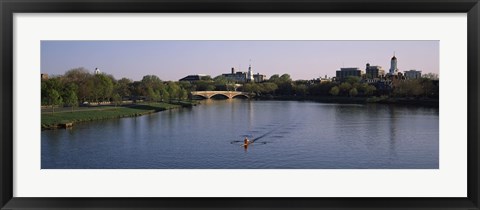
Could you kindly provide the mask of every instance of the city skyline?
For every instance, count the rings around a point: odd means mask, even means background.
[[[337,70],[346,67],[357,67],[364,71],[366,63],[375,66],[382,66],[386,73],[390,67],[390,60],[394,53],[398,60],[398,67],[400,72],[408,71],[413,69],[422,71],[422,74],[431,73],[439,74],[439,41],[150,41],[41,41],[41,72],[51,75],[60,75],[73,68],[83,67],[92,72],[97,68],[104,73],[113,75],[117,80],[124,77],[134,80],[140,80],[145,75],[156,75],[163,80],[178,80],[188,75],[197,74],[206,74],[213,77],[230,72],[232,66],[237,71],[246,72],[250,64],[254,73],[264,74],[268,78],[274,74],[290,74],[293,79],[312,79],[325,76],[334,77]]]

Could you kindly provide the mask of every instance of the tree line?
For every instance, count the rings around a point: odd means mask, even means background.
[[[178,100],[183,100],[187,99],[191,88],[191,84],[187,82],[182,82],[162,81],[158,76],[152,75],[147,75],[143,77],[141,81],[133,81],[127,78],[123,78],[118,80],[111,75],[105,74],[92,74],[87,70],[83,68],[76,68],[68,71],[62,75],[54,76],[41,82],[41,104],[44,106],[52,106],[52,112],[55,106],[68,106],[73,108],[82,103],[88,102],[89,103],[110,102],[116,105],[121,104],[123,100],[130,100],[135,101],[142,100],[152,102]]]
[[[121,104],[123,100],[143,100],[153,102],[189,99],[191,91],[243,91],[259,96],[299,96],[303,97],[314,96],[337,96],[360,97],[378,96],[403,97],[419,97],[438,98],[439,92],[438,76],[427,74],[424,78],[405,80],[393,80],[391,85],[386,86],[364,83],[360,77],[349,77],[343,81],[337,81],[315,82],[311,80],[292,80],[289,74],[274,74],[267,80],[260,83],[248,83],[238,84],[234,81],[221,75],[214,78],[207,76],[202,77],[199,81],[191,82],[183,82],[163,81],[156,75],[146,75],[139,81],[133,81],[127,78],[115,79],[112,75],[104,74],[92,74],[84,68],[76,68],[68,71],[63,75],[55,76],[46,80],[42,80],[41,94],[42,105],[61,106],[68,106],[73,108],[84,102],[110,102],[116,105]]]

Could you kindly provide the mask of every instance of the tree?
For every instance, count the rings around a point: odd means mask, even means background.
[[[96,74],[94,77],[94,83],[93,96],[96,102],[100,99],[104,101],[109,98],[110,98],[113,92],[113,82],[111,78],[104,74]]]
[[[330,82],[321,82],[323,83],[316,84],[312,86],[309,87],[309,91],[311,95],[320,96],[326,96],[330,94],[330,90],[335,86],[334,83]]]
[[[94,78],[92,75],[88,75],[85,79],[85,80],[80,81],[79,86],[78,84],[79,89],[78,90],[78,97],[84,101],[91,101],[94,97],[94,93],[95,83]]]
[[[146,75],[142,78],[141,82],[143,86],[143,88],[147,89],[148,88],[159,89],[162,84],[162,81],[158,76],[154,75]]]
[[[340,84],[339,87],[341,93],[346,95],[346,93],[347,95],[352,87],[352,85],[351,84],[347,82],[344,82]]]
[[[54,111],[54,107],[57,105],[61,105],[62,103],[62,99],[60,95],[57,90],[53,89],[50,89],[48,93],[49,102],[52,106],[52,114]]]
[[[284,74],[280,76],[280,80],[283,82],[291,82],[292,80],[289,74]]]
[[[113,102],[115,106],[116,108],[117,106],[122,104],[122,98],[119,93],[114,93],[112,97]]]
[[[195,83],[196,87],[196,90],[199,91],[211,91],[215,90],[215,86],[214,86],[212,81],[208,81],[200,80]]]
[[[356,88],[352,88],[349,92],[349,95],[353,97],[357,96],[358,94],[358,92]]]
[[[208,76],[202,76],[201,75],[200,80],[206,81],[210,81],[213,79],[211,77],[207,75]]]
[[[78,98],[76,93],[73,89],[69,90],[63,100],[65,105],[70,106],[72,110],[71,111],[73,112],[75,107],[79,106],[78,105]]]
[[[170,96],[170,99],[179,99],[180,87],[174,82],[169,82],[167,86],[167,89]]]
[[[422,78],[424,78],[432,80],[438,80],[439,78],[438,74],[432,73],[428,73],[423,75],[422,74]]]
[[[374,94],[376,90],[376,87],[371,85],[367,85],[364,91],[364,93],[366,96],[370,96]]]
[[[115,90],[114,92],[118,94],[122,97],[126,97],[131,95],[131,94],[129,86],[132,82],[130,79],[126,78],[121,78],[123,79],[118,80],[115,86]]]
[[[394,93],[395,96],[400,97],[409,97],[413,96],[417,97],[423,94],[424,92],[422,85],[420,84],[420,80],[416,79],[412,79],[412,80],[399,81],[395,86]]]
[[[301,96],[305,96],[307,93],[308,88],[307,87],[305,84],[300,84],[296,86],[295,89],[296,94]]]
[[[83,67],[78,67],[80,68],[76,68],[68,70],[64,75],[63,78],[66,83],[74,83],[78,85],[88,79],[91,75],[88,70]]]
[[[160,100],[159,99],[160,96],[159,93],[152,88],[150,87],[148,87],[146,93],[147,91],[147,95],[146,95],[148,98],[149,102]]]
[[[331,95],[336,96],[339,94],[340,90],[338,86],[335,86],[331,88],[329,92]]]
[[[161,88],[160,96],[162,101],[166,101],[170,100],[170,96],[167,90],[165,89],[167,88],[163,88],[162,90]]]
[[[260,91],[260,87],[255,83],[245,83],[243,87],[243,91],[247,92],[252,93],[258,94]]]
[[[179,93],[179,100],[183,100],[187,98],[188,96],[188,91],[182,88],[181,89]]]
[[[277,74],[272,75],[269,79],[269,82],[277,83],[278,79],[279,81],[280,76]]]
[[[263,82],[265,83],[261,83],[260,87],[261,85],[260,92],[263,94],[273,94],[278,88],[278,87],[275,83],[269,82]]]
[[[346,78],[346,82],[351,83],[349,84],[353,85],[360,82],[361,80],[361,78],[356,76],[349,76]]]

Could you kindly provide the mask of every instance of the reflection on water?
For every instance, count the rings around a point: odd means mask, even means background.
[[[188,168],[224,169],[234,168],[317,169],[344,168],[438,168],[439,113],[437,108],[411,107],[376,104],[360,105],[330,104],[288,101],[204,100],[202,105],[191,108],[172,110],[144,116],[78,124],[72,129],[42,131],[42,168],[150,168],[155,169]],[[252,143],[245,146],[243,140],[246,136]]]

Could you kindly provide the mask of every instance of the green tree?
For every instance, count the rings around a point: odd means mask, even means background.
[[[344,82],[340,84],[339,87],[341,93],[345,95],[347,95],[352,87],[352,85],[351,84],[347,82]]]
[[[196,90],[199,91],[211,91],[215,90],[215,86],[214,86],[212,81],[208,81],[200,80],[195,83],[196,87]]]
[[[243,86],[243,91],[251,93],[258,95],[259,95],[260,91],[261,93],[261,88],[259,84],[255,83],[245,83]]]
[[[280,77],[278,74],[275,74],[271,76],[268,81],[276,84],[279,83]]]
[[[148,87],[146,93],[147,91],[147,97],[149,102],[151,102],[158,101],[160,97],[159,93],[152,88],[153,87]]]
[[[57,105],[61,105],[62,103],[62,99],[58,91],[54,89],[50,89],[48,93],[49,102],[52,107],[52,114],[55,110],[55,106]]]
[[[351,83],[349,84],[353,85],[360,82],[361,81],[361,77],[353,76],[349,76],[346,78],[346,82]]]
[[[336,96],[339,94],[340,90],[338,86],[335,86],[331,88],[329,92],[331,95]]]
[[[106,101],[106,99],[110,98],[113,92],[113,83],[112,79],[108,76],[104,74],[96,74],[94,77],[94,84],[93,95],[95,99],[95,101],[97,101],[101,100]]]
[[[422,74],[422,78],[424,78],[432,80],[438,80],[439,78],[438,74],[432,73],[428,73],[423,75]]]
[[[356,88],[352,88],[351,90],[350,88],[349,95],[353,97],[354,97],[358,95],[358,92]]]
[[[302,96],[306,96],[308,91],[308,89],[306,85],[304,84],[300,84],[296,86],[295,87],[295,91],[297,95]]]
[[[265,82],[260,84],[260,92],[263,94],[274,94],[275,92],[278,88],[278,87],[275,83],[269,82]]]
[[[181,89],[179,93],[179,100],[182,100],[187,99],[188,95],[188,91],[182,88]]]
[[[162,88],[164,89],[161,89],[160,94],[161,100],[164,101],[168,101],[170,100],[170,96],[169,93],[166,88]]]
[[[116,108],[117,106],[122,104],[122,98],[119,93],[114,93],[112,97],[113,102],[115,106]]]
[[[167,87],[168,92],[170,96],[170,99],[177,99],[181,98],[179,96],[180,90],[180,86],[174,82],[168,82]]]
[[[292,80],[290,75],[288,74],[284,74],[280,76],[280,80],[283,82],[291,82]]]
[[[70,90],[69,90],[65,97],[63,99],[65,105],[70,106],[72,110],[71,111],[73,112],[75,107],[79,106],[78,105],[78,98],[76,92],[72,89]]]
[[[370,96],[374,94],[376,90],[376,87],[371,85],[367,85],[364,91],[364,92],[366,96]]]
[[[123,79],[118,80],[115,86],[115,90],[114,92],[119,94],[122,97],[126,97],[131,96],[130,88],[129,87],[132,82],[130,79],[126,78],[121,78]]]
[[[200,80],[207,81],[212,81],[212,80],[211,76],[207,76],[209,75],[205,76],[201,76]]]

